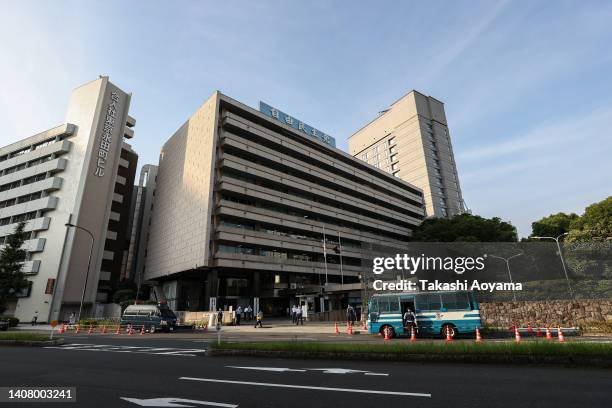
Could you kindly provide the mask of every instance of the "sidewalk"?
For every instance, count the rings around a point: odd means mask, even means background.
[[[227,332],[238,332],[245,333],[258,332],[292,334],[334,334],[334,322],[306,322],[302,325],[297,326],[291,323],[291,321],[284,319],[271,319],[267,321],[265,319],[263,323],[263,328],[254,328],[255,322],[241,322],[241,326],[222,326],[222,331]],[[339,327],[341,331],[344,330],[345,326],[344,322],[339,323]],[[358,324],[353,328],[358,329]]]

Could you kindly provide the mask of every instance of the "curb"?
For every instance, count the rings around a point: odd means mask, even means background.
[[[34,347],[38,347],[53,346],[60,345],[64,343],[64,339],[60,338],[61,339],[57,339],[42,341],[20,340],[0,340],[0,346],[15,346]]]
[[[308,359],[350,360],[379,361],[424,362],[435,362],[446,363],[450,362],[461,363],[490,364],[517,364],[594,367],[605,368],[612,368],[612,356],[557,356],[535,355],[477,354],[423,354],[407,353],[403,354],[393,353],[349,353],[327,352],[310,352],[267,350],[227,349],[213,349],[206,350],[206,356],[216,357],[221,356],[231,356],[277,358]]]

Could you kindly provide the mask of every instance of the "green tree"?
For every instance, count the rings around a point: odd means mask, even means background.
[[[429,242],[517,242],[517,237],[516,228],[509,223],[503,221],[497,217],[489,219],[474,215],[468,214],[461,214],[449,219],[445,218],[431,218],[424,220],[422,224],[414,230],[412,241]]]
[[[575,220],[579,218],[577,214],[573,213],[569,214],[570,215],[560,212],[559,213],[550,215],[532,223],[532,232],[531,236],[545,236],[556,237],[567,232],[569,232],[571,223]]]
[[[27,235],[24,231],[25,223],[21,222],[16,227],[13,233],[5,238],[4,248],[0,252],[0,314],[6,309],[6,302],[15,296],[16,292],[28,286],[29,284],[22,270],[23,263],[26,258],[26,251],[21,248],[25,240]]]
[[[604,241],[612,240],[612,196],[593,204],[587,207],[583,215],[572,220],[567,238],[567,242]]]

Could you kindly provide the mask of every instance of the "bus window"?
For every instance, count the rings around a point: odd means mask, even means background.
[[[379,313],[387,313],[390,311],[389,306],[389,298],[387,297],[379,297],[378,300],[378,309]]]
[[[470,310],[470,303],[466,292],[454,292],[450,293],[442,293],[441,296],[443,307],[448,310]]]
[[[422,311],[428,310],[427,311],[437,310],[436,311],[441,309],[440,295],[436,293],[430,294],[421,294],[416,297],[417,303],[416,308]]]

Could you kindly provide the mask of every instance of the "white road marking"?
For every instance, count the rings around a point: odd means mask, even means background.
[[[159,398],[143,399],[122,397],[120,398],[124,400],[136,404],[140,406],[157,407],[194,407],[194,405],[183,405],[186,404],[192,404],[230,408],[237,408],[239,405],[204,401],[187,399],[175,398]]]
[[[206,351],[203,349],[191,349],[169,348],[160,348],[141,346],[104,345],[88,344],[68,344],[61,346],[49,346],[44,348],[69,350],[90,351],[105,352],[130,353],[164,355],[183,356],[194,357],[198,354],[193,353],[202,353]]]
[[[304,389],[328,391],[347,392],[373,394],[407,396],[424,397],[431,398],[431,394],[423,393],[414,393],[390,391],[361,389],[339,388],[309,386],[305,386],[288,384],[264,383],[241,381],[228,380],[205,378],[183,377],[179,377],[180,380],[200,381],[204,382],[223,383],[245,385],[264,386],[268,387],[287,388]]]
[[[292,369],[288,368],[272,367],[251,367],[231,366],[227,366],[225,367],[232,368],[244,369],[255,370],[265,371],[280,372],[286,372],[290,371],[297,372],[306,372],[306,370],[304,369]]]
[[[241,366],[227,366],[225,367],[233,368],[264,371],[279,372],[297,372],[316,371],[320,371],[325,374],[361,374],[368,375],[387,376],[390,374],[384,373],[376,373],[363,370],[358,370],[339,368],[317,368],[295,369],[288,368],[282,367],[263,367]]]

